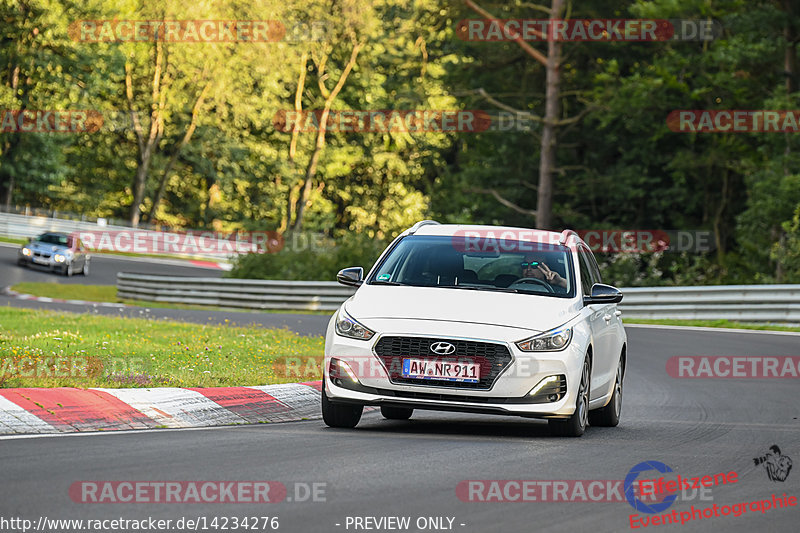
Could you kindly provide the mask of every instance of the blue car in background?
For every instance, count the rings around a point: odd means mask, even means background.
[[[85,276],[89,275],[90,258],[83,243],[75,236],[64,233],[47,232],[32,239],[18,251],[18,265],[23,266],[38,266],[70,276],[79,272]]]

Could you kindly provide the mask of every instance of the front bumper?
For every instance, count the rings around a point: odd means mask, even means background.
[[[71,261],[69,259],[62,262],[56,262],[53,256],[47,257],[26,256],[20,253],[18,256],[18,260],[20,264],[24,264],[27,266],[33,266],[54,271],[62,272],[66,270]]]
[[[402,321],[403,330],[385,330],[368,341],[354,340],[339,336],[329,327],[326,345],[324,370],[327,396],[334,402],[406,407],[422,409],[510,415],[538,418],[567,418],[574,412],[577,387],[586,351],[585,334],[577,329],[568,348],[558,352],[521,352],[514,343],[532,333],[503,327],[470,325],[466,327],[427,321]],[[420,382],[412,384],[391,379],[383,360],[375,352],[375,346],[381,339],[388,336],[421,337],[494,343],[505,345],[511,356],[511,360],[488,387],[428,385]],[[528,395],[536,385],[549,376],[563,377],[566,389],[557,401],[543,401],[541,395],[534,398]],[[338,379],[330,374],[332,358],[346,362],[358,380]],[[443,334],[443,329],[456,334]],[[419,354],[408,354],[415,357]]]

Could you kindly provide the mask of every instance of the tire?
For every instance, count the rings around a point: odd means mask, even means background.
[[[327,426],[337,428],[354,428],[360,420],[363,410],[363,406],[357,405],[334,403],[329,400],[325,391],[325,382],[323,381],[321,400],[321,405],[323,420]]]
[[[64,269],[64,275],[67,277],[71,277],[74,275],[74,271],[73,266],[70,262]]]
[[[592,426],[603,427],[616,427],[619,423],[621,413],[624,371],[624,359],[620,357],[613,394],[611,399],[605,407],[595,410],[589,412],[589,422]]]
[[[85,261],[81,271],[81,274],[84,276],[88,276],[90,268],[89,261]]]
[[[584,361],[581,376],[581,381],[578,388],[575,411],[569,419],[563,420],[552,419],[548,421],[551,433],[556,436],[569,437],[578,437],[582,436],[588,423],[588,414],[591,368],[588,354]]]
[[[22,259],[18,259],[17,261],[17,265],[22,267],[26,267],[28,262]]]
[[[381,406],[380,410],[383,417],[390,420],[408,420],[414,412],[412,408]]]

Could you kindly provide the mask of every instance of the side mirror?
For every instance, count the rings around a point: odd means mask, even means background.
[[[591,292],[591,296],[584,296],[584,305],[618,303],[623,300],[623,295],[619,289],[609,285],[597,283],[592,286]]]
[[[357,287],[362,285],[364,272],[363,267],[351,267],[340,270],[337,274],[337,280],[340,284]]]

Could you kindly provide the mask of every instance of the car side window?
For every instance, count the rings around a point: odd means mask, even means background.
[[[594,280],[594,283],[602,283],[602,279],[599,267],[596,260],[594,256],[591,252],[587,251],[586,253],[588,261],[589,268]]]
[[[593,284],[592,278],[590,272],[586,259],[582,250],[579,250],[578,253],[580,274],[582,290],[584,295],[589,296],[591,293],[591,288]]]

